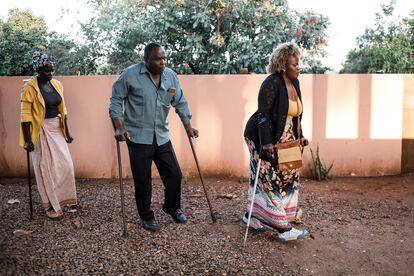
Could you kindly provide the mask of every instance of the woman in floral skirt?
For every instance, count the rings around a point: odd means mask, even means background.
[[[277,230],[278,234],[277,239],[283,241],[295,240],[304,238],[309,232],[292,227],[291,222],[295,221],[298,212],[299,176],[299,168],[286,171],[278,171],[275,159],[274,144],[300,139],[303,147],[309,142],[304,138],[301,131],[299,131],[303,108],[298,78],[299,74],[300,52],[298,46],[293,43],[283,43],[276,48],[270,57],[267,70],[270,75],[263,82],[260,89],[258,99],[258,109],[250,118],[247,123],[244,135],[250,154],[250,162],[249,175],[250,181],[247,206],[249,210],[253,194],[253,187],[259,159],[262,159],[259,173],[250,226],[260,231],[266,227]],[[244,214],[243,221],[247,223],[248,213]]]

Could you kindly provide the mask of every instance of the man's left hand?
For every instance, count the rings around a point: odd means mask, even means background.
[[[197,138],[199,135],[199,131],[197,129],[193,128],[192,127],[190,123],[189,123],[185,125],[185,129],[187,133],[187,135],[191,138]]]

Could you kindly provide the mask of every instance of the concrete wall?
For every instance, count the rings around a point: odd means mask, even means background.
[[[414,75],[405,75],[404,80],[405,86],[404,84],[403,117],[403,129],[402,152],[402,173],[414,172],[414,109]]]
[[[412,140],[414,136],[410,127],[414,122],[414,107],[412,103],[414,92],[414,75],[301,75],[300,79],[304,105],[303,127],[305,136],[311,141],[311,148],[320,147],[320,155],[327,164],[334,162],[333,175],[367,175],[400,174],[402,167],[407,171],[414,167],[412,157],[413,149]],[[180,81],[188,100],[193,117],[192,125],[200,130],[200,137],[194,142],[202,170],[206,174],[222,174],[246,176],[248,166],[248,154],[243,139],[243,132],[246,121],[257,107],[257,92],[266,75],[182,75]],[[111,86],[117,76],[89,76],[81,77],[69,76],[61,77],[55,77],[63,82],[71,131],[75,139],[74,143],[69,146],[74,162],[77,177],[103,178],[115,177],[117,172],[116,152],[111,123],[108,117],[108,102],[111,92]],[[0,77],[0,176],[24,176],[26,171],[25,153],[18,145],[20,103],[19,99],[24,77]],[[182,169],[191,174],[195,173],[195,166],[187,138],[178,117],[172,108],[169,116],[172,141]],[[126,146],[122,145],[124,173],[130,177],[129,161]],[[309,148],[305,150],[303,173],[308,174],[311,165]]]

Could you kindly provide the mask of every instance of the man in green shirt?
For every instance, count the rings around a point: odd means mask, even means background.
[[[152,187],[151,178],[151,165],[154,160],[165,188],[165,198],[163,208],[164,212],[168,213],[177,223],[183,223],[187,221],[185,214],[181,211],[181,182],[182,174],[169,137],[168,121],[167,117],[170,107],[174,107],[186,129],[187,134],[193,138],[198,138],[198,131],[192,127],[190,121],[191,117],[187,103],[175,72],[165,66],[166,60],[165,50],[159,44],[151,43],[144,48],[144,61],[126,68],[121,74],[113,85],[109,109],[110,116],[115,125],[115,138],[119,141],[126,141],[129,151],[130,163],[135,185],[135,195],[138,211],[144,229],[157,231],[160,227],[151,208]]]

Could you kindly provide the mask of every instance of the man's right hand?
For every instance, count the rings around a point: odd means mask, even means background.
[[[117,128],[115,131],[115,139],[118,141],[126,141],[126,139],[130,140],[130,135],[126,129],[124,128]]]
[[[26,143],[25,141],[24,148],[25,150],[29,152],[32,152],[34,149],[34,145],[31,141],[27,141]]]

